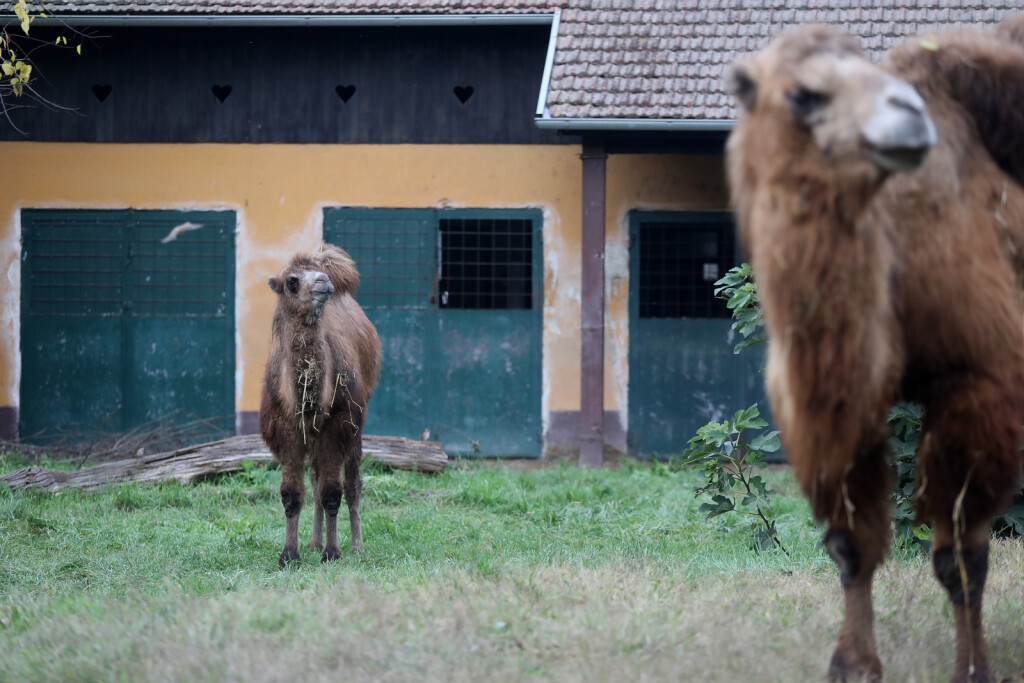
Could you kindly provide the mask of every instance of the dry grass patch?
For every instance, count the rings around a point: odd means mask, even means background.
[[[513,571],[494,578],[462,572],[430,579],[383,584],[340,576],[312,590],[251,589],[179,600],[172,593],[157,599],[141,595],[48,618],[19,635],[0,637],[5,652],[18,654],[0,668],[8,680],[271,681],[296,678],[398,681],[556,680],[561,681],[683,680],[706,681],[820,681],[841,621],[841,599],[835,572],[812,569],[793,572],[715,574],[690,578],[670,565],[617,565],[597,568],[557,567]],[[892,563],[881,571],[876,590],[879,647],[889,681],[945,681],[952,662],[953,631],[950,609],[925,560]],[[1002,677],[1024,670],[1024,585],[1024,545],[1017,541],[994,543],[986,614],[993,667]]]

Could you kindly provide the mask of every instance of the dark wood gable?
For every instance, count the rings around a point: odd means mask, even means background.
[[[124,27],[95,29],[103,38],[86,45],[82,56],[56,51],[39,52],[36,86],[52,101],[76,111],[56,111],[37,106],[14,111],[14,121],[32,140],[102,142],[340,143],[568,143],[554,132],[537,130],[533,122],[549,33],[546,26],[388,27],[213,27],[191,28]],[[7,125],[0,126],[0,139],[25,139]]]

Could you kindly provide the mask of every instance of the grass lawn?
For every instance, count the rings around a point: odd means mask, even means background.
[[[192,487],[124,485],[95,494],[15,492],[0,487],[0,681],[254,681],[335,679],[397,681],[557,680],[562,681],[821,681],[841,620],[841,599],[836,571],[818,545],[819,534],[787,471],[769,474],[770,483],[784,493],[775,501],[780,536],[793,555],[753,553],[748,546],[748,520],[732,514],[704,521],[692,493],[697,474],[628,464],[618,471],[585,471],[565,466],[525,470],[493,463],[461,463],[437,477],[367,470],[362,511],[365,551],[325,566],[305,548],[301,564],[281,571],[276,564],[285,532],[276,471],[259,468]],[[946,681],[953,660],[952,612],[924,556],[891,557],[876,583],[877,638],[889,681]],[[985,605],[991,659],[999,677],[1024,672],[1024,544],[1015,541],[994,543]],[[312,505],[304,509],[301,535],[308,540]],[[22,465],[15,456],[5,456],[0,473]]]

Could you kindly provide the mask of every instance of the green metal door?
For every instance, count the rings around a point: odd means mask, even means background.
[[[429,210],[325,209],[324,240],[345,248],[355,260],[362,279],[358,299],[379,332],[384,350],[380,385],[372,400],[366,430],[371,433],[420,438],[426,430],[451,453],[470,455],[539,457],[541,448],[541,333],[542,309],[541,212],[530,210]]]
[[[23,226],[21,334],[22,368],[19,425],[21,437],[45,441],[60,437],[93,437],[98,433],[117,433],[145,425],[202,422],[189,429],[190,441],[221,437],[234,432],[234,212],[26,210],[21,213]]]
[[[714,283],[737,263],[732,215],[726,212],[633,212],[630,216],[630,322],[628,413],[629,420],[627,441],[631,454],[642,457],[675,455],[684,451],[697,429],[711,420],[719,421],[759,400],[763,403],[763,354],[756,348],[737,355],[732,352],[737,339],[730,326],[729,311],[722,302],[714,298]]]

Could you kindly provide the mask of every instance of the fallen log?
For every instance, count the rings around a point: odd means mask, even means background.
[[[213,475],[242,470],[246,461],[256,464],[269,463],[274,459],[259,435],[246,435],[191,446],[167,452],[118,460],[72,471],[53,470],[34,466],[20,469],[1,476],[0,480],[14,489],[33,488],[54,492],[70,488],[88,490],[115,483],[132,482],[161,482],[176,481],[182,484],[191,484]],[[363,437],[364,459],[373,460],[391,468],[431,474],[443,472],[447,464],[447,456],[439,442],[417,441],[396,437],[367,436]]]

